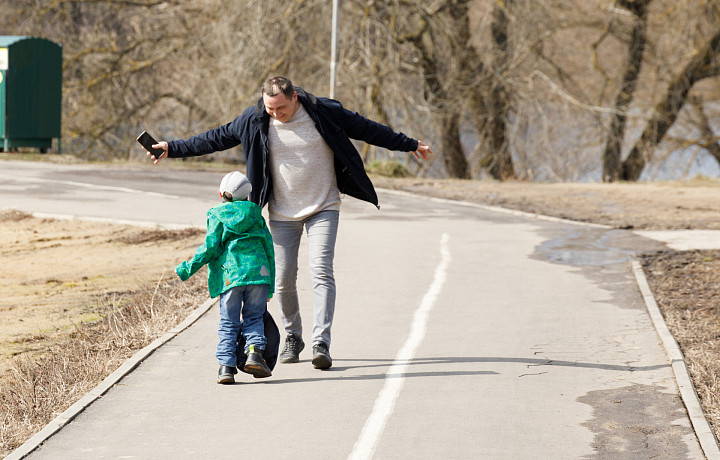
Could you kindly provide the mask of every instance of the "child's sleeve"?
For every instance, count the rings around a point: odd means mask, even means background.
[[[215,217],[209,211],[207,221],[207,231],[204,243],[198,247],[194,256],[190,261],[184,261],[176,266],[175,271],[182,281],[186,280],[198,271],[203,266],[219,256],[222,251],[222,238],[224,229],[221,221]]]

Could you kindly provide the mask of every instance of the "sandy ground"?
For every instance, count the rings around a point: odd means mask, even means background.
[[[43,341],[49,338],[58,339],[75,324],[98,319],[98,303],[108,296],[119,296],[135,290],[144,283],[156,283],[160,277],[173,276],[172,270],[175,264],[192,255],[195,249],[203,240],[204,232],[190,230],[166,233],[164,238],[157,238],[156,230],[75,220],[38,219],[16,211],[0,211],[0,328],[0,372],[7,367],[9,357],[24,353],[42,352],[48,345]]]

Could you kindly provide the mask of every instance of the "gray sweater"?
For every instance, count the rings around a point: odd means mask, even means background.
[[[273,189],[273,193],[269,200],[269,216],[271,220],[298,221],[324,210],[339,210],[341,201],[336,178],[333,153],[317,130],[314,122],[301,104],[299,109],[289,121],[282,123],[275,119],[270,120],[268,135],[270,153],[269,158]]]

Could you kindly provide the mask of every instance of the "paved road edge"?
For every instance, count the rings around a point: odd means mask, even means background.
[[[671,362],[671,366],[684,404],[688,413],[691,423],[705,455],[708,460],[720,460],[720,447],[712,429],[705,415],[690,375],[686,362],[677,342],[668,327],[651,291],[640,262],[632,259],[632,268],[647,309],[656,331]]]
[[[637,286],[640,290],[650,317],[657,333],[670,360],[675,379],[694,431],[704,453],[708,460],[720,460],[720,446],[702,408],[683,355],[677,343],[669,329],[650,289],[640,263],[635,258],[631,262]],[[438,202],[450,203],[513,215],[534,218],[540,220],[565,223],[596,228],[613,229],[607,225],[575,221],[566,219],[504,208],[479,204],[465,201],[431,197],[410,192],[388,189],[377,189],[390,194],[420,198]]]
[[[50,422],[44,428],[7,456],[4,460],[20,460],[31,453],[44,442],[48,439],[121,380],[156,350],[193,324],[211,308],[216,303],[218,299],[208,299],[201,306],[197,308],[183,321],[142,349],[137,352],[93,389]]]

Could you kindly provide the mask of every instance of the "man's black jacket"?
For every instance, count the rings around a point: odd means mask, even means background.
[[[373,186],[365,171],[362,159],[350,139],[355,139],[391,150],[402,151],[417,151],[418,142],[402,133],[396,133],[386,126],[365,118],[342,107],[341,103],[333,99],[319,98],[296,86],[299,100],[315,123],[317,130],[334,153],[337,184],[340,192],[371,203],[378,207],[378,199]],[[183,141],[177,140],[169,142],[168,157],[175,158],[203,155],[232,148],[241,144],[246,154],[247,175],[252,185],[250,200],[264,208],[272,191],[272,183],[268,159],[268,129],[270,117],[261,98],[256,106],[248,108],[232,122]]]

